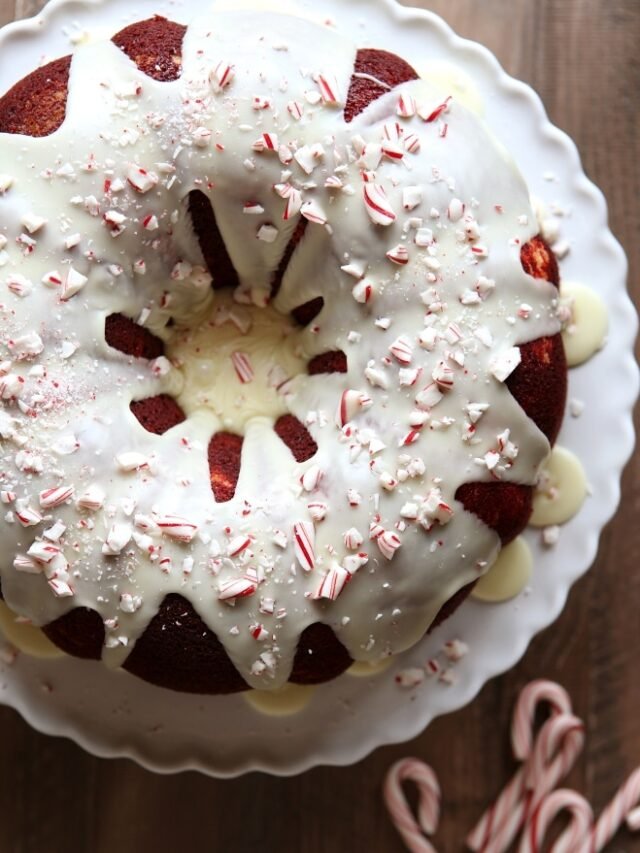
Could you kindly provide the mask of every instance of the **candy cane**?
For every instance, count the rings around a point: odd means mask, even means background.
[[[549,719],[542,728],[527,762],[516,774],[496,802],[483,816],[467,838],[467,847],[479,853],[501,853],[509,847],[522,827],[544,798],[571,769],[582,749],[584,741],[584,727],[582,721],[571,715],[561,714]]]
[[[561,811],[569,811],[570,823],[551,848],[552,853],[600,853],[625,821],[631,831],[640,830],[640,766],[629,776],[594,825],[591,805],[574,791],[553,789],[572,768],[584,745],[584,723],[571,713],[571,701],[566,691],[556,683],[539,680],[529,684],[520,695],[512,718],[511,737],[514,754],[523,764],[467,837],[466,845],[477,853],[504,853],[524,826],[518,853],[541,853],[547,829]],[[431,834],[436,830],[439,814],[440,792],[435,774],[429,767],[416,759],[406,759],[395,764],[388,773],[385,785],[385,801],[393,821],[411,853],[435,853],[434,848],[421,831]],[[402,791],[401,782],[406,779],[414,781],[420,789],[419,823],[414,819]],[[543,703],[549,704],[551,715],[536,737],[533,730],[537,709]]]
[[[601,814],[593,830],[589,853],[599,853],[615,835],[622,823],[626,821],[629,829],[634,830],[640,829],[640,809],[636,808],[640,801],[640,767],[633,772],[619,789],[610,803]]]
[[[436,853],[435,849],[423,833],[431,835],[436,831],[439,819],[440,807],[440,789],[436,775],[429,766],[414,758],[407,758],[397,762],[391,767],[386,776],[383,790],[385,804],[392,821],[402,838],[408,850],[412,853]],[[418,812],[417,823],[406,800],[401,783],[406,780],[414,782],[418,786],[420,797]]]
[[[578,718],[569,714],[561,714],[548,720],[541,730],[525,769],[525,784],[533,793],[534,802],[530,811],[535,810],[540,798],[554,788],[560,779],[564,777],[573,766],[584,745],[584,723]]]
[[[523,834],[517,853],[540,853],[543,848],[546,831],[561,811],[569,811],[571,818],[569,826],[556,841],[552,848],[553,853],[577,853],[584,850],[593,826],[593,813],[590,805],[583,797],[571,790],[560,789],[551,793],[543,799],[531,818]]]
[[[522,767],[512,778],[508,784],[502,791],[493,805],[487,810],[467,837],[466,844],[469,849],[478,853],[491,849],[489,845],[497,830],[505,826],[504,832],[512,837],[517,833],[522,820],[522,801],[525,794],[524,770]]]
[[[511,739],[513,751],[515,758],[522,761],[526,760],[532,752],[534,738],[534,722],[537,709],[542,703],[549,704],[552,715],[572,714],[572,705],[568,694],[564,688],[553,682],[539,679],[531,682],[521,691],[514,712],[511,729]]]

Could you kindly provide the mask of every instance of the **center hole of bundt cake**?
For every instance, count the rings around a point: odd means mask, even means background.
[[[223,428],[241,433],[247,420],[258,415],[275,418],[287,411],[286,396],[290,392],[291,380],[299,374],[306,373],[306,361],[302,356],[301,329],[289,316],[281,314],[270,306],[259,307],[237,303],[229,291],[218,291],[211,310],[199,324],[190,328],[174,326],[172,339],[167,347],[167,356],[182,372],[184,379],[183,388],[176,398],[187,416],[206,409],[214,412],[220,420]]]

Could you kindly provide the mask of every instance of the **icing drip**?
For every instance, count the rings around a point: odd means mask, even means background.
[[[253,709],[266,716],[283,717],[294,715],[305,709],[311,700],[316,689],[315,687],[295,684],[287,684],[279,689],[268,691],[264,690],[258,691],[252,690],[243,694],[244,699]]]
[[[346,670],[346,674],[353,677],[365,678],[378,675],[387,670],[393,660],[388,657],[376,662],[355,662]]]
[[[585,362],[601,349],[605,342],[608,330],[608,314],[606,306],[601,298],[594,290],[579,283],[562,281],[561,290],[561,315],[564,322],[562,337],[568,365],[572,368]]]
[[[0,629],[5,638],[18,650],[33,657],[45,659],[52,659],[64,657],[64,653],[49,640],[41,630],[26,622],[18,620],[17,616],[0,600]]]
[[[393,88],[387,84],[374,76],[370,74],[362,72],[354,72],[353,77],[360,79],[367,80],[384,89],[389,91]]]
[[[521,593],[529,583],[533,566],[533,559],[530,547],[522,537],[518,537],[504,548],[491,568],[478,582],[472,591],[472,595],[475,599],[487,602],[496,603],[503,602],[513,598]]]
[[[527,189],[510,160],[471,113],[423,80],[402,86],[408,115],[399,118],[398,92],[388,92],[348,126],[340,119],[357,49],[335,32],[289,17],[227,14],[195,20],[186,31],[181,79],[163,84],[146,77],[110,42],[78,48],[71,67],[66,121],[45,140],[0,135],[1,161],[12,166],[0,198],[1,258],[0,423],[3,514],[0,525],[2,589],[10,608],[43,625],[80,605],[98,610],[106,625],[105,662],[120,666],[168,592],[188,597],[251,687],[271,689],[286,683],[301,630],[318,620],[331,626],[354,659],[369,661],[404,650],[420,639],[445,600],[484,571],[499,551],[498,537],[454,500],[461,483],[496,480],[533,484],[549,443],[510,395],[503,382],[519,361],[517,345],[558,331],[553,288],[521,271],[519,247],[536,234]],[[322,295],[325,304],[316,319],[295,335],[294,361],[341,349],[347,355],[348,373],[307,377],[299,368],[284,394],[253,407],[253,390],[238,407],[234,377],[252,373],[244,361],[212,369],[224,348],[202,360],[202,371],[217,373],[212,391],[233,387],[224,413],[198,399],[198,359],[190,357],[208,319],[230,299],[213,292],[191,225],[185,199],[193,188],[206,193],[240,281],[236,300],[262,305],[301,215],[309,221],[267,316],[282,316]],[[234,499],[217,505],[211,493],[206,449],[220,416],[243,433],[241,468]],[[181,372],[168,361],[144,362],[113,350],[105,343],[104,319],[115,312],[135,319],[167,342],[169,355],[191,362]],[[160,437],[146,432],[128,409],[131,401],[161,394],[178,395],[190,416]],[[280,406],[306,425],[319,448],[313,459],[298,464],[272,428]],[[238,352],[251,352],[251,329]],[[256,341],[262,321],[252,312]]]
[[[580,509],[587,495],[587,482],[585,472],[578,458],[570,451],[564,448],[555,446],[540,472],[534,495],[533,508],[530,524],[536,527],[543,527],[562,524],[571,519]]]

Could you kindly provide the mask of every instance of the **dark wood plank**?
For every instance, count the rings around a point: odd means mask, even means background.
[[[487,685],[471,706],[436,722],[420,737],[406,745],[381,749],[355,767],[342,769],[320,768],[289,781],[256,774],[226,783],[189,774],[176,778],[154,776],[128,762],[95,760],[67,741],[46,738],[31,731],[15,712],[0,707],[0,850],[20,853],[169,851],[189,846],[210,851],[303,851],[313,853],[359,849],[389,853],[402,848],[380,805],[380,784],[391,761],[411,753],[432,762],[448,795],[438,840],[440,852],[460,851],[462,837],[512,771],[507,739],[508,722],[516,692],[532,677],[549,677],[563,682],[572,693],[577,712],[588,721],[588,747],[569,780],[600,807],[627,773],[640,763],[640,680],[636,675],[640,603],[640,459],[635,459],[624,475],[622,508],[602,539],[598,560],[589,575],[577,584],[559,621],[534,641],[524,659],[513,671]],[[603,189],[610,203],[612,227],[629,252],[632,292],[640,296],[640,170],[640,130],[637,103],[640,81],[637,41],[640,30],[640,4],[633,0],[422,0],[412,3],[440,13],[460,34],[479,40],[493,50],[509,72],[531,83],[541,94],[552,120],[572,135],[579,145],[587,172]],[[621,834],[618,850],[640,850],[640,841]],[[13,17],[13,0],[0,0],[0,23]]]

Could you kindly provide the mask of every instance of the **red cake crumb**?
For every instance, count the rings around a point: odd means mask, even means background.
[[[280,417],[276,422],[274,427],[275,431],[282,440],[292,452],[297,462],[304,462],[313,457],[319,448],[307,429],[295,416],[288,414]]]
[[[139,358],[154,359],[164,354],[164,343],[149,331],[122,314],[112,314],[105,319],[105,338],[107,343],[115,349],[125,354]]]
[[[208,451],[209,468],[212,488],[216,501],[221,503],[230,501],[234,495],[240,471],[240,463],[243,440],[242,436],[226,432],[218,432],[210,441]]]
[[[157,435],[161,435],[185,420],[185,415],[179,404],[171,397],[165,394],[132,402],[130,406],[132,412],[146,430]]]

